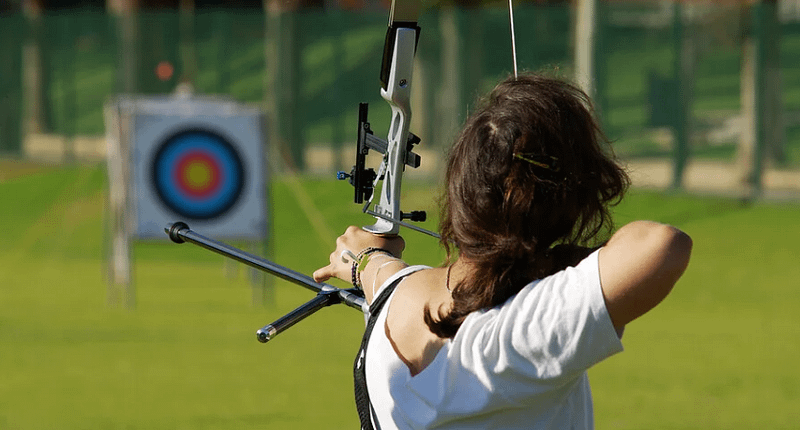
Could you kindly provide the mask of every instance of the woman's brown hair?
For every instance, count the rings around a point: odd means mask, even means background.
[[[629,184],[629,178],[614,157],[609,144],[596,122],[588,96],[578,88],[564,81],[536,75],[526,75],[508,79],[497,85],[479,109],[470,116],[449,153],[440,225],[441,243],[446,249],[449,262],[453,259],[453,250],[472,263],[473,271],[452,289],[453,305],[449,310],[439,310],[437,318],[426,308],[425,320],[432,331],[441,337],[453,337],[468,313],[499,305],[518,292],[530,281],[545,277],[579,261],[588,254],[588,246],[596,245],[601,234],[613,228],[609,206],[618,203]]]

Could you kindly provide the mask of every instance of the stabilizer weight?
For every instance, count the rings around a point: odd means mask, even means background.
[[[168,235],[171,240],[176,243],[185,243],[185,241],[179,234],[181,231],[190,229],[186,223],[178,221],[169,226],[168,227]]]

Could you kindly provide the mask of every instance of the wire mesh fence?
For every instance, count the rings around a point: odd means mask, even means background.
[[[7,155],[30,156],[30,145],[59,145],[64,154],[78,156],[77,141],[103,135],[102,104],[118,93],[160,94],[190,88],[201,94],[225,94],[245,102],[260,103],[270,116],[272,154],[281,154],[282,162],[298,170],[329,173],[347,166],[356,131],[358,102],[370,102],[375,133],[388,129],[389,109],[380,98],[378,77],[385,29],[385,11],[355,11],[312,9],[275,14],[260,9],[202,10],[192,13],[177,11],[143,11],[126,17],[94,10],[47,13],[34,17],[6,13],[0,16],[0,68],[0,150]],[[661,179],[649,178],[651,185],[688,187],[722,181],[729,187],[753,188],[755,174],[767,189],[800,189],[793,175],[800,170],[800,9],[793,2],[745,4],[650,1],[609,1],[597,3],[594,36],[592,94],[604,127],[618,155]],[[412,130],[435,156],[446,147],[477,97],[513,70],[508,11],[500,7],[457,8],[444,6],[427,10],[420,19],[422,29],[415,68]],[[519,69],[554,74],[571,80],[576,74],[576,9],[569,3],[522,3],[514,7]],[[434,160],[427,173],[438,172]]]

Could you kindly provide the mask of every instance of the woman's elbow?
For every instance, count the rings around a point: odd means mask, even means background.
[[[675,227],[651,221],[636,221],[625,226],[619,230],[600,253],[600,266],[601,284],[610,310],[616,312],[615,322],[623,325],[650,310],[664,299],[671,291],[688,266],[693,243],[689,235]]]
[[[662,236],[662,250],[664,268],[674,277],[675,281],[682,276],[688,266],[690,260],[693,242],[689,235],[676,227],[664,225]]]

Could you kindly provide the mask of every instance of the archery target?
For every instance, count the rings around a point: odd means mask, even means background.
[[[162,203],[177,214],[189,220],[213,219],[225,213],[235,205],[242,193],[246,176],[246,172],[240,156],[235,147],[224,138],[213,132],[205,130],[187,130],[167,139],[158,150],[153,160],[152,184]]]
[[[139,238],[167,239],[163,227],[177,221],[185,221],[192,229],[210,237],[225,239],[248,239],[265,237],[267,229],[267,178],[263,139],[264,117],[258,109],[244,109],[230,103],[213,103],[209,101],[154,99],[139,102],[132,121],[132,177],[134,197],[136,234]]]

